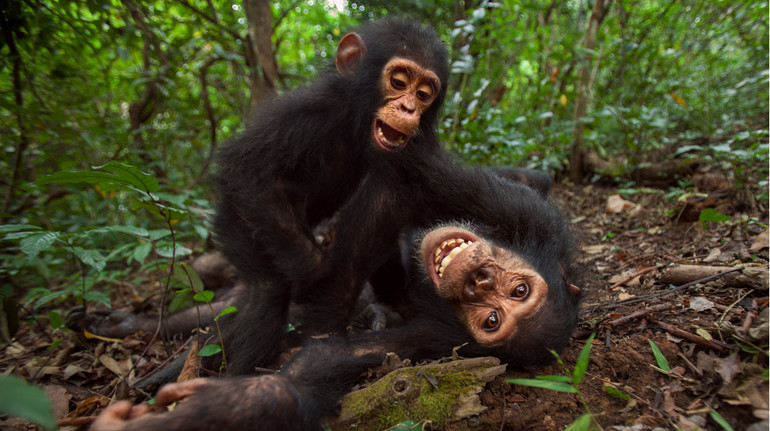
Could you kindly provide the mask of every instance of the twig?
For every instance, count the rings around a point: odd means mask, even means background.
[[[662,311],[666,311],[682,307],[681,305],[675,304],[665,303],[667,304],[660,304],[642,309],[634,312],[630,314],[611,321],[606,324],[609,326],[618,326],[654,313]]]
[[[658,297],[664,296],[675,293],[700,283],[708,282],[734,272],[740,271],[744,268],[735,268],[735,269],[721,273],[708,276],[682,285],[668,290],[625,300],[615,302],[601,306],[592,307],[587,309],[588,312],[605,309],[611,309],[623,305],[627,305]]]
[[[680,338],[682,338],[700,345],[720,352],[724,352],[732,347],[730,346],[713,340],[709,341],[700,336],[675,327],[666,323],[659,321],[654,322],[662,329],[670,334]]]
[[[645,274],[659,269],[659,266],[653,266],[651,267],[645,268],[634,273],[622,280],[610,286],[608,290],[613,290],[616,288],[621,286],[637,277]]]

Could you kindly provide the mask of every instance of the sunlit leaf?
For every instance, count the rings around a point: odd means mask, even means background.
[[[684,107],[687,107],[687,104],[683,98],[676,94],[672,93],[671,92],[670,96],[676,103]]]
[[[565,431],[587,431],[591,424],[591,414],[586,413],[573,422],[570,426],[565,429]]]
[[[630,399],[631,397],[627,394],[621,391],[617,388],[613,386],[609,385],[604,385],[604,388],[609,395],[615,398],[624,399]]]
[[[218,345],[214,344],[210,344],[205,346],[198,352],[198,356],[205,357],[211,356],[221,352],[222,348]]]
[[[573,377],[573,384],[576,385],[580,384],[586,372],[589,363],[589,359],[592,341],[594,340],[595,334],[594,332],[587,340],[576,362]]]
[[[712,407],[709,412],[709,416],[719,425],[726,431],[733,431],[733,429],[729,423],[714,409]]]
[[[229,306],[224,309],[216,316],[215,320],[217,320],[221,317],[225,315],[234,313],[238,311],[238,309],[234,306]]]
[[[531,379],[510,379],[506,382],[527,386],[548,389],[557,391],[573,393],[577,393],[577,391],[572,385],[565,383],[561,382],[557,382],[545,380]]]
[[[659,349],[652,340],[648,340],[656,360],[659,368],[667,372],[670,371],[670,367],[665,357]]]
[[[214,297],[214,292],[209,290],[204,290],[204,291],[197,293],[193,296],[193,299],[198,302],[204,302],[208,303],[212,301]]]

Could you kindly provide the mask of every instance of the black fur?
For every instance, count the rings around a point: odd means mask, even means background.
[[[385,103],[380,84],[383,67],[394,56],[407,57],[434,71],[442,81],[442,87],[435,101],[422,117],[417,135],[410,139],[407,147],[430,147],[430,151],[439,150],[435,134],[436,119],[444,98],[448,73],[446,48],[431,30],[407,21],[389,19],[362,28],[358,31],[368,48],[354,76],[345,79],[331,68],[312,85],[274,100],[258,110],[246,132],[223,149],[219,155],[218,185],[219,201],[213,224],[214,237],[219,247],[251,287],[246,303],[240,305],[241,312],[225,319],[231,322],[223,342],[228,358],[229,371],[234,374],[249,374],[256,367],[269,366],[280,353],[290,298],[304,299],[306,288],[321,272],[322,252],[312,236],[313,226],[336,213],[358,188],[371,167],[383,154],[370,139],[375,110]],[[322,329],[344,327],[346,316],[335,320],[326,318]],[[320,314],[332,315],[323,309]]]

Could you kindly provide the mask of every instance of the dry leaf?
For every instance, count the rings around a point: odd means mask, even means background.
[[[715,364],[714,369],[723,379],[728,384],[732,382],[734,377],[742,372],[742,364],[741,364],[737,354],[733,354],[728,357],[723,359],[717,358],[714,363]]]
[[[46,393],[52,402],[55,416],[58,419],[64,418],[69,411],[69,402],[72,397],[63,387],[54,385],[43,385],[42,388]]]
[[[116,360],[105,354],[99,356],[99,360],[104,366],[115,374],[119,377],[124,377],[125,373],[121,366]]]
[[[714,303],[704,297],[699,296],[690,299],[689,308],[698,312],[701,312],[707,310],[714,309]]]
[[[719,248],[715,248],[710,251],[708,256],[702,260],[704,262],[708,263],[716,261],[719,258],[722,253],[722,252]]]
[[[768,248],[769,236],[769,232],[770,231],[766,230],[756,236],[753,241],[749,249],[750,251],[755,253],[760,251],[764,248]]]
[[[697,328],[695,332],[701,337],[706,340],[711,341],[713,338],[709,332],[702,328]]]
[[[606,205],[605,212],[609,214],[619,214],[624,210],[631,207],[636,205],[632,202],[628,201],[624,199],[619,195],[613,195],[608,197]]]

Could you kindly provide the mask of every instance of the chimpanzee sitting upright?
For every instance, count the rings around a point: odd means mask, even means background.
[[[210,430],[247,428],[256,424],[265,429],[306,430],[320,428],[322,419],[332,414],[337,400],[346,393],[365,369],[379,365],[387,352],[394,352],[403,358],[421,359],[447,356],[457,346],[461,356],[494,355],[513,365],[536,364],[552,358],[548,349],[562,350],[576,324],[580,290],[571,283],[575,274],[573,237],[568,224],[555,207],[530,188],[509,181],[482,169],[465,169],[454,164],[433,160],[408,177],[416,182],[409,188],[396,174],[369,190],[378,210],[362,228],[368,229],[390,219],[397,226],[410,219],[419,225],[424,217],[415,215],[422,211],[436,218],[435,209],[446,211],[446,222],[437,227],[417,232],[410,246],[411,255],[406,286],[407,307],[402,309],[406,324],[378,332],[312,341],[276,374],[232,379],[201,379],[164,387],[156,397],[156,406],[187,398],[171,412],[132,419],[147,413],[146,407],[132,407],[126,403],[110,407],[93,427],[95,431],[120,430]],[[375,255],[393,226],[385,226],[355,244],[366,259]],[[349,255],[357,266],[358,254]],[[433,176],[441,181],[425,181]]]
[[[226,146],[220,154],[217,180],[220,197],[213,223],[214,237],[220,249],[235,266],[246,283],[260,286],[250,289],[246,305],[232,317],[223,341],[231,374],[251,373],[255,367],[267,366],[277,358],[286,326],[289,302],[297,287],[312,283],[320,272],[323,253],[312,236],[313,226],[336,213],[359,187],[372,162],[386,154],[412,147],[430,147],[431,152],[439,149],[435,134],[437,114],[443,102],[448,76],[447,51],[432,30],[407,21],[389,19],[360,28],[359,32],[346,35],[339,44],[336,59],[337,73],[325,75],[311,86],[280,97],[257,111],[254,122],[243,135]]]

